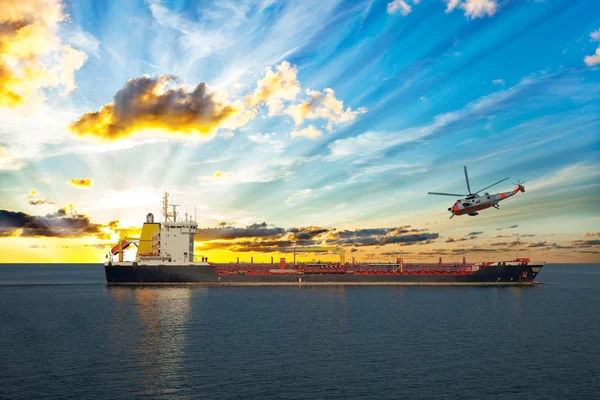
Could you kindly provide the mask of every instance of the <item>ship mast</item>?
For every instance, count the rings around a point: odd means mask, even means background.
[[[170,221],[171,216],[172,218],[172,222],[176,222],[177,213],[176,208],[180,205],[170,204],[169,204],[168,200],[169,194],[165,191],[163,198],[163,206],[162,211],[164,218],[164,223]],[[169,207],[172,207],[172,213],[169,213]]]
[[[517,236],[516,245],[516,260],[518,260],[519,256],[519,244],[520,240],[518,232],[516,235]]]

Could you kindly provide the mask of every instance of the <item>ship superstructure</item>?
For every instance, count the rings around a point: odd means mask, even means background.
[[[216,276],[216,272],[203,256],[199,261],[195,259],[194,248],[194,237],[197,231],[197,222],[186,213],[184,219],[178,221],[177,205],[169,205],[169,195],[165,192],[162,206],[163,222],[155,222],[153,213],[148,213],[139,237],[121,237],[118,244],[112,248],[107,256],[108,260],[105,264],[106,275],[108,283],[132,280],[136,282],[160,282],[165,279],[163,273],[167,272],[167,279],[184,282],[197,276],[212,275]],[[135,261],[124,261],[125,250],[133,245],[137,247]],[[169,270],[163,271],[161,267],[169,266]]]
[[[107,284],[182,284],[187,283],[221,285],[330,285],[433,285],[437,284],[460,285],[531,285],[545,263],[532,263],[529,258],[519,258],[517,241],[517,252],[515,260],[502,262],[467,263],[464,257],[461,263],[442,263],[441,257],[438,263],[405,263],[402,256],[389,263],[346,261],[344,248],[339,246],[311,247],[288,249],[295,254],[292,263],[281,257],[278,263],[239,263],[209,263],[207,258],[194,256],[194,237],[197,231],[197,222],[186,214],[184,219],[178,219],[176,205],[169,206],[168,194],[165,193],[162,206],[163,222],[155,222],[153,214],[147,214],[139,237],[122,237],[109,254],[105,267]],[[341,260],[335,263],[325,262],[296,263],[296,252],[314,252],[333,251],[339,254]],[[138,246],[135,261],[124,261],[123,253],[132,245]]]

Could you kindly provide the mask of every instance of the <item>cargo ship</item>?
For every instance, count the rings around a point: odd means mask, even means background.
[[[459,263],[422,263],[405,263],[403,257],[396,258],[394,262],[383,263],[371,262],[346,262],[344,247],[314,247],[289,249],[295,254],[291,263],[282,257],[278,263],[215,263],[209,262],[207,257],[196,257],[194,253],[194,236],[197,231],[197,223],[186,215],[184,219],[178,220],[175,206],[169,211],[168,194],[164,194],[162,209],[163,222],[155,222],[153,214],[147,214],[139,237],[121,237],[108,254],[104,267],[108,285],[192,284],[224,286],[279,285],[531,285],[543,267],[544,262],[533,262],[528,258],[519,258],[517,241],[517,257],[511,261],[501,261],[469,263],[464,259]],[[336,251],[340,257],[339,263],[324,262],[296,263],[296,251],[320,252],[325,251]],[[135,261],[124,261],[124,251],[133,245],[137,247]]]

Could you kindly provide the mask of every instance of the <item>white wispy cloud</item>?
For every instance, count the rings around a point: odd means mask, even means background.
[[[600,64],[600,46],[599,46],[593,55],[584,57],[584,61],[586,65],[590,66],[594,66]]]
[[[313,125],[309,125],[309,126],[303,129],[297,130],[292,131],[291,136],[293,138],[303,137],[311,140],[315,140],[322,136],[322,131],[318,129]]]
[[[600,171],[595,165],[591,165],[580,163],[576,163],[556,170],[544,176],[538,178],[529,185],[528,185],[527,189],[533,191],[542,191],[552,189],[562,190],[563,188],[579,184],[585,181],[600,178]]]
[[[436,115],[431,123],[421,126],[408,128],[394,132],[388,132],[370,131],[353,137],[336,140],[328,145],[329,153],[326,159],[330,161],[335,161],[350,158],[356,163],[362,163],[370,160],[384,157],[384,151],[400,145],[419,141],[439,132],[444,128],[463,119],[472,119],[485,118],[499,110],[506,102],[518,96],[529,87],[551,77],[550,75],[541,75],[522,79],[518,84],[507,89],[495,92],[469,103],[460,110]]]
[[[401,15],[405,16],[409,14],[412,10],[411,6],[404,0],[395,0],[387,4],[387,13],[389,14],[393,14],[399,11]]]
[[[277,133],[273,132],[271,133],[257,133],[249,135],[248,138],[251,141],[258,144],[265,145],[269,151],[276,153],[281,153],[285,149],[285,145],[284,141],[277,139]]]
[[[101,58],[99,51],[100,46],[100,42],[95,36],[90,33],[85,31],[79,26],[70,29],[66,31],[64,39],[65,43],[69,44],[78,49],[81,50],[87,54],[90,54],[94,56],[99,59]]]
[[[450,13],[456,8],[461,8],[464,12],[465,16],[472,19],[481,18],[485,16],[491,17],[495,15],[499,8],[497,0],[444,0],[446,3],[446,13]]]

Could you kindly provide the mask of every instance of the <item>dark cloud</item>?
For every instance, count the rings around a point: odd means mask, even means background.
[[[56,203],[56,201],[51,199],[47,199],[43,200],[40,199],[36,200],[31,199],[27,202],[31,205],[42,205],[46,204],[51,205],[55,205]]]
[[[226,242],[224,241],[215,241],[204,243],[198,250],[227,250],[237,252],[282,252],[294,246],[295,242],[283,239],[277,240],[239,240]]]
[[[176,76],[166,75],[153,78],[147,75],[131,79],[115,94],[113,103],[103,106],[99,111],[84,113],[70,128],[79,135],[92,135],[103,139],[114,140],[130,135],[135,129],[144,128],[159,128],[174,132],[208,134],[221,125],[223,121],[238,111],[236,107],[219,99],[209,89],[205,82],[201,82],[189,93],[185,87],[169,88],[169,84],[177,80]]]
[[[570,243],[575,247],[587,247],[600,246],[600,239],[596,239],[598,240],[575,240]]]
[[[392,244],[404,246],[429,243],[438,238],[440,234],[428,232],[424,229],[409,229],[411,226],[405,226],[393,228],[372,228],[338,231],[331,229],[315,226],[301,227],[293,227],[286,230],[282,228],[270,226],[264,223],[250,225],[245,228],[237,228],[230,226],[216,228],[200,229],[196,237],[197,241],[204,242],[200,248],[204,250],[223,249],[234,251],[246,251],[269,252],[288,250],[295,246],[336,246],[353,247],[352,251],[357,251],[356,247],[369,246],[377,247]]]
[[[58,210],[57,212],[43,216],[30,215],[22,212],[16,212],[5,210],[0,210],[0,236],[42,237],[74,237],[95,236],[100,239],[108,239],[108,234],[102,231],[103,225],[92,223],[88,216],[76,212],[65,207]]]
[[[477,239],[479,235],[483,234],[483,232],[479,231],[475,231],[468,234],[468,235],[457,237],[451,237],[446,239],[445,242],[448,243],[458,242],[472,240]]]
[[[518,227],[518,225],[510,225],[512,226],[505,227],[495,228],[499,231],[500,230],[510,229],[514,229]]]
[[[319,227],[315,226],[307,226],[309,227],[292,228],[288,229],[290,239],[294,241],[301,240],[309,240],[314,238],[325,233],[329,232],[329,229]]]
[[[328,238],[327,243],[349,246],[381,246],[389,244],[407,245],[431,243],[435,239],[439,238],[439,233],[429,233],[425,232],[419,233],[412,233],[408,230],[403,228],[381,228],[379,229],[371,229],[367,230],[376,233],[368,236],[364,230],[357,230],[358,235],[349,236],[347,231],[341,231],[339,237]],[[379,233],[384,231],[384,235]]]
[[[263,223],[250,225],[244,228],[238,228],[230,226],[226,226],[217,228],[204,228],[198,229],[196,236],[196,240],[202,241],[206,241],[247,238],[281,237],[286,233],[285,229],[277,227],[268,227],[267,224],[263,222]]]

